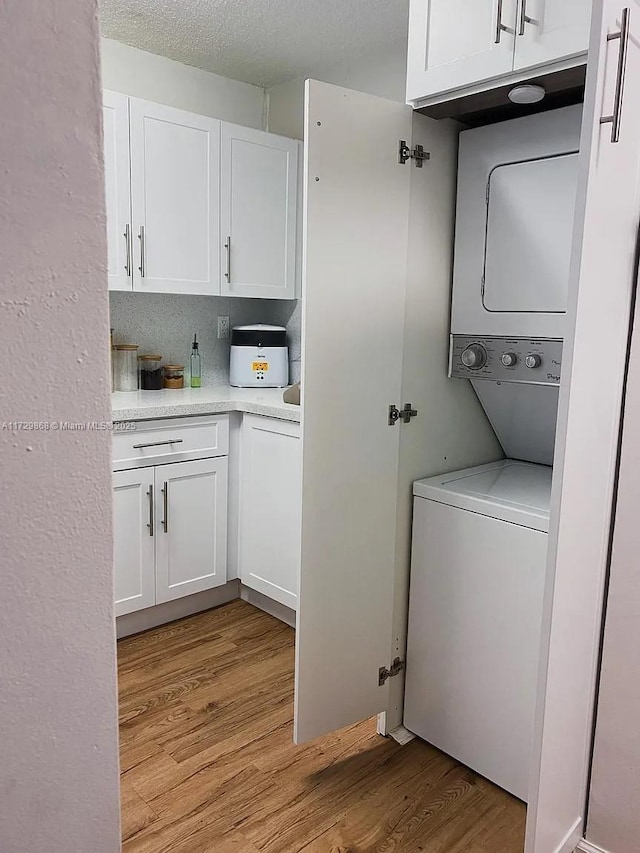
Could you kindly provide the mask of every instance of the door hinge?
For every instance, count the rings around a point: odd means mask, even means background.
[[[398,420],[401,420],[406,424],[410,423],[411,419],[418,416],[418,411],[414,409],[411,403],[406,403],[401,411],[393,404],[389,406],[389,410],[388,423],[390,426],[394,426]]]
[[[417,168],[422,168],[424,162],[430,160],[431,156],[430,152],[426,152],[421,144],[417,144],[414,149],[411,149],[405,140],[399,140],[399,146],[398,161],[402,166],[410,159],[414,159]]]
[[[384,685],[388,679],[397,675],[404,671],[405,667],[405,662],[398,657],[394,659],[390,668],[382,667],[379,668],[379,686],[384,686]]]

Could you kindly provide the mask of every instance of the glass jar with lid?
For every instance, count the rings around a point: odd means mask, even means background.
[[[139,346],[131,344],[116,344],[114,350],[114,391],[138,391],[138,385],[137,352]]]
[[[142,355],[138,357],[139,371],[139,386],[140,390],[159,390],[163,388],[162,355],[150,354],[152,355]]]
[[[180,389],[184,388],[184,365],[174,364],[168,364],[164,366],[164,388],[173,389]]]

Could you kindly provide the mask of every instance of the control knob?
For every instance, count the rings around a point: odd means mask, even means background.
[[[473,370],[479,370],[487,363],[487,353],[484,347],[479,344],[470,344],[463,352],[461,356],[461,360],[464,366]]]
[[[526,367],[532,369],[539,368],[542,363],[542,357],[538,354],[528,354],[525,360]]]
[[[516,365],[518,360],[517,355],[512,352],[506,352],[502,354],[501,360],[502,364],[506,367],[512,367]]]

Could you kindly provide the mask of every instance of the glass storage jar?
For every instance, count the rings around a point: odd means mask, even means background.
[[[184,388],[184,365],[170,364],[164,365],[164,388],[175,389],[180,389]]]
[[[137,351],[139,346],[130,344],[116,344],[114,351],[114,391],[138,391]]]
[[[140,390],[160,390],[163,386],[162,355],[143,355],[138,357],[139,369],[139,386]]]

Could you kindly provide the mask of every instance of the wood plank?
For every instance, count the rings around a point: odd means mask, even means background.
[[[404,747],[377,735],[374,720],[365,721],[297,748],[292,741],[294,631],[244,602],[234,603],[122,641],[123,692],[121,730],[124,853],[345,853],[372,853],[377,850],[434,853],[522,853],[525,810],[523,804],[419,739]]]

